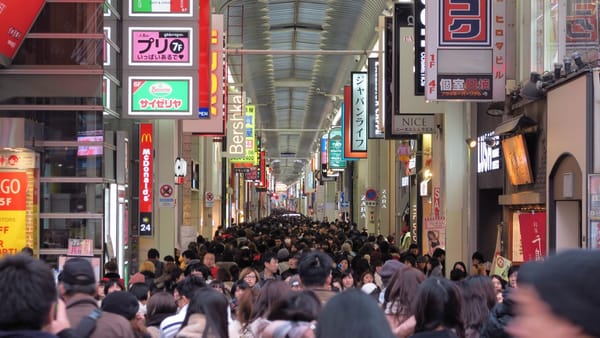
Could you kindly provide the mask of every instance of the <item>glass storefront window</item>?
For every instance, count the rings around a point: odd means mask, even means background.
[[[67,249],[69,239],[92,239],[94,244],[94,249],[101,249],[103,244],[102,227],[102,219],[42,219],[40,222],[40,249]]]
[[[85,39],[30,38],[25,40],[15,57],[12,63],[15,65],[72,65],[100,66],[103,64],[104,38],[91,38]]]
[[[48,141],[81,141],[82,137],[98,135],[103,129],[103,111],[83,111],[79,112],[63,111],[59,112],[55,111],[38,111],[32,112],[14,111],[16,112],[9,111],[5,112],[0,112],[0,117],[21,117],[35,121],[44,125],[44,138]],[[64,105],[69,104],[83,104],[80,102],[78,103],[74,97],[69,100],[48,99],[46,104],[60,104]],[[97,98],[97,104],[101,105],[101,98]]]
[[[42,213],[80,213],[84,214],[91,213],[103,213],[104,202],[103,185],[98,183],[50,183],[44,182],[40,184],[40,207]]]
[[[85,145],[83,144],[75,147],[46,148],[42,155],[41,172],[45,177],[103,177],[102,156],[105,151],[102,145]]]
[[[103,28],[103,4],[97,3],[63,3],[47,2],[35,23],[31,29],[31,33],[101,33]]]

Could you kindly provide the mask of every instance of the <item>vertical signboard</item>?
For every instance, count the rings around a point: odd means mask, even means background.
[[[198,110],[200,115],[204,114],[208,114],[210,107],[210,101],[211,93],[210,89],[211,85],[211,75],[210,71],[211,65],[210,61],[211,19],[210,1],[206,0],[201,0],[199,4],[198,27],[198,44],[199,48],[198,55]]]
[[[428,0],[426,4],[427,10],[426,42],[427,46],[426,67],[426,84],[425,95],[427,100],[460,100],[483,101],[503,101],[505,97],[505,74],[506,70],[505,57],[505,0],[481,0],[471,1],[469,6],[450,0]],[[458,64],[456,60],[469,60]]]
[[[380,109],[381,105],[381,97],[379,89],[379,77],[381,76],[380,69],[380,63],[378,58],[368,58],[368,97],[370,98],[368,101],[368,139],[383,139],[385,135],[382,110]]]
[[[245,152],[244,157],[240,158],[233,158],[229,161],[232,163],[250,163],[256,165],[257,160],[255,138],[255,105],[246,105],[245,113],[244,126],[244,135],[243,133]]]
[[[129,0],[129,16],[137,16],[147,17],[151,16],[160,17],[188,17],[193,15],[192,8],[190,5],[190,0]]]
[[[543,259],[546,255],[546,239],[547,235],[546,230],[546,212],[538,212],[536,213],[520,213],[518,217],[519,221],[521,238],[521,242],[523,250],[523,260],[524,262],[532,260],[539,261]]]
[[[27,203],[28,177],[26,171],[0,171],[0,257],[9,254],[17,254],[26,244],[26,225]]]
[[[352,97],[351,124],[350,128],[351,132],[351,152],[367,152],[367,113],[368,97],[367,93],[368,87],[367,72],[351,72]]]
[[[426,29],[425,22],[426,0],[415,0],[414,5],[414,36],[415,56],[414,63],[415,67],[414,80],[414,96],[423,96],[425,89],[425,79],[426,81],[425,72],[426,58],[425,45],[426,41],[425,36]]]
[[[139,142],[139,222],[139,236],[153,236],[153,231],[152,213],[153,211],[153,125],[150,123],[140,123]]]
[[[343,158],[343,150],[342,127],[333,127],[329,133],[328,142],[328,148],[327,152],[328,156],[328,168],[332,170],[343,170],[346,166],[346,162]]]
[[[235,94],[231,92],[228,96],[227,108],[228,112],[227,131],[227,149],[225,156],[232,159],[235,158],[241,158],[245,156],[245,138],[244,134],[245,127],[244,110],[244,97],[243,93]]]
[[[352,144],[352,133],[351,129],[352,121],[352,86],[344,86],[344,102],[341,107],[342,115],[342,123],[343,145],[343,149],[344,159],[349,160],[363,158],[367,158],[367,152],[356,152],[352,151],[351,142]]]

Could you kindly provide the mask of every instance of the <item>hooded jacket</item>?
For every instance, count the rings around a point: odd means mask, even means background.
[[[509,338],[510,336],[505,330],[509,322],[514,317],[513,307],[514,303],[510,296],[509,289],[505,293],[503,302],[495,305],[490,312],[488,319],[483,325],[480,331],[480,338]]]

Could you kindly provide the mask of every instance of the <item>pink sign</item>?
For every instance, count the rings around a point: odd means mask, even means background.
[[[192,47],[190,43],[192,40],[192,33],[191,29],[176,29],[167,28],[163,30],[134,28],[130,28],[130,60],[129,65],[192,65]]]

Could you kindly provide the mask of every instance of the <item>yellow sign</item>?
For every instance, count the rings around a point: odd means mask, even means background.
[[[26,246],[26,210],[0,210],[0,257],[9,254],[16,254],[20,252],[22,248]]]

